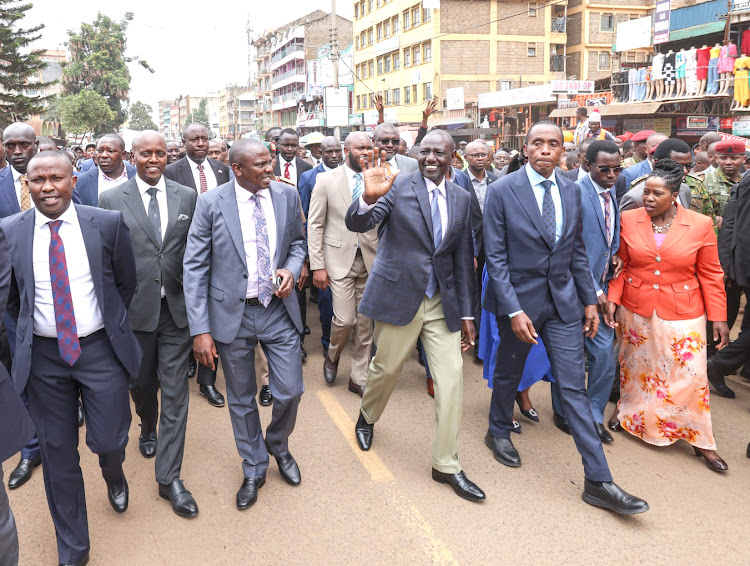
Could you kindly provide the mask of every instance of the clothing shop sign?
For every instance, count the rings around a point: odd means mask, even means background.
[[[594,81],[568,80],[552,80],[551,82],[553,94],[593,94],[594,90]]]
[[[734,12],[750,10],[750,0],[733,0],[732,5],[732,11]]]
[[[635,19],[623,22],[617,24],[615,48],[617,52],[625,51],[652,46],[652,18],[650,15],[645,17]]]
[[[664,43],[669,40],[670,19],[671,7],[671,0],[657,0],[656,3],[654,17],[654,24],[653,41],[654,45]]]

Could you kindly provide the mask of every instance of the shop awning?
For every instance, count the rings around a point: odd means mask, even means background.
[[[645,103],[619,104],[614,104],[602,106],[588,107],[589,111],[597,110],[603,117],[618,116],[652,114],[656,113],[662,104],[662,102],[647,102]],[[550,114],[549,118],[571,118],[575,116],[577,108],[565,108],[563,109],[555,109]]]
[[[698,37],[715,33],[724,32],[726,24],[725,20],[712,22],[687,28],[677,30],[669,32],[669,41],[674,41]]]

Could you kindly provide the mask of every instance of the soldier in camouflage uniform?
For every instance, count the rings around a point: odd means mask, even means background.
[[[647,142],[648,137],[656,132],[649,130],[645,130],[636,133],[631,139],[634,144],[634,154],[632,157],[625,159],[622,163],[622,168],[627,168],[632,166],[647,159],[646,140]]]
[[[745,144],[741,141],[726,140],[716,143],[715,148],[719,168],[706,174],[704,181],[705,186],[709,194],[719,201],[721,215],[732,191],[732,187],[741,180],[741,167],[744,161],[745,151]]]
[[[719,224],[721,215],[721,205],[716,195],[711,195],[708,191],[700,176],[690,173],[684,178],[684,183],[690,187],[691,191],[691,210],[710,217],[714,224],[715,233],[718,235]]]

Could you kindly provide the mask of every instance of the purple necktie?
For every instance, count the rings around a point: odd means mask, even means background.
[[[261,195],[255,194],[250,197],[255,203],[253,214],[255,222],[258,271],[258,299],[264,307],[267,307],[273,296],[272,272],[271,265],[270,249],[266,219],[261,203]]]
[[[53,296],[58,345],[60,356],[68,365],[73,366],[79,357],[81,353],[72,299],[65,252],[59,233],[62,221],[58,220],[48,222],[51,237],[49,251],[49,263],[51,287]]]

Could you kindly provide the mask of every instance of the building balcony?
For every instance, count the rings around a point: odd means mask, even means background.
[[[272,83],[272,89],[277,90],[289,85],[297,83],[305,84],[306,80],[306,76],[304,71],[294,70],[291,72],[285,73],[285,74],[274,79]]]
[[[566,17],[553,17],[551,23],[551,31],[554,33],[566,33]]]
[[[565,56],[561,55],[551,55],[550,60],[550,72],[565,72]]]
[[[303,46],[294,46],[294,49],[288,50],[284,56],[275,60],[272,59],[269,68],[273,71],[283,66],[288,63],[299,60],[300,61],[305,61],[305,52]]]

